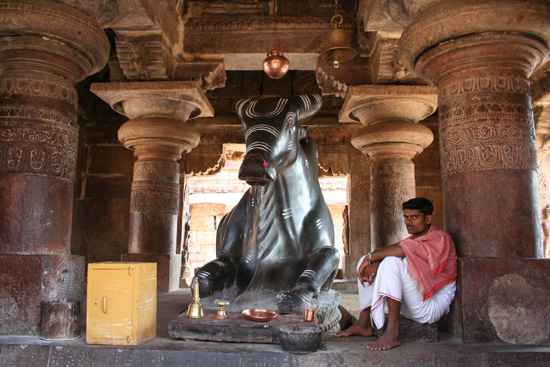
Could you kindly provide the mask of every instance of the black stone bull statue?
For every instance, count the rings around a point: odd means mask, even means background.
[[[240,100],[237,105],[237,111],[244,129],[246,145],[246,154],[238,176],[251,185],[235,208],[223,218],[217,232],[218,258],[204,265],[196,275],[194,281],[199,281],[200,297],[208,297],[216,292],[232,289],[238,297],[235,302],[253,294],[257,298],[267,291],[280,292],[278,303],[279,312],[300,314],[308,307],[313,296],[320,292],[329,290],[338,270],[339,254],[334,245],[334,229],[330,213],[322,195],[317,175],[318,163],[316,144],[311,138],[306,137],[306,129],[299,125],[318,112],[321,106],[321,98],[317,95],[305,95],[286,98],[269,98]]]

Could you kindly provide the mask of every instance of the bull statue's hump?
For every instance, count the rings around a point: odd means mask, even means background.
[[[198,272],[194,281],[199,281],[201,297],[209,296],[216,292],[233,289],[235,301],[261,297],[265,293],[281,292],[279,312],[302,313],[315,294],[329,290],[338,269],[339,255],[334,246],[334,229],[331,216],[322,194],[317,175],[317,153],[314,141],[306,136],[306,131],[300,123],[314,116],[321,107],[321,98],[317,95],[298,96],[241,100],[237,103],[236,110],[242,122],[247,150],[238,177],[252,185],[234,209],[223,218],[218,230],[217,245],[220,249],[218,258],[207,264]]]

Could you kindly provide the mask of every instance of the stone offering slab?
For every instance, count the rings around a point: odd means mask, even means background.
[[[266,322],[259,322],[247,320],[240,312],[226,312],[228,318],[220,320],[215,318],[217,311],[213,310],[204,310],[205,317],[200,319],[195,319],[187,317],[184,312],[175,319],[169,322],[168,327],[169,336],[173,338],[189,340],[253,343],[258,343],[279,344],[279,329],[283,326],[295,325],[298,326],[315,326],[315,322],[308,322],[304,321],[304,316],[300,315],[279,315],[273,320]]]

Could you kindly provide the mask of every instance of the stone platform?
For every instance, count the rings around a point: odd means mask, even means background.
[[[279,344],[279,329],[283,326],[315,326],[315,322],[305,322],[303,316],[295,315],[278,315],[273,320],[262,322],[251,321],[246,319],[241,313],[235,312],[227,312],[228,319],[219,320],[215,318],[216,311],[209,310],[205,310],[205,317],[200,319],[188,318],[184,313],[180,314],[177,318],[169,322],[168,327],[169,336],[173,338],[189,340],[215,341],[249,343],[262,343]]]
[[[336,338],[333,331],[324,333],[320,349],[313,353],[302,355],[287,353],[277,344],[215,342],[211,341],[185,341],[169,337],[167,324],[182,313],[191,300],[190,291],[186,289],[169,293],[158,293],[157,337],[137,346],[107,346],[86,344],[84,331],[79,339],[63,341],[47,341],[36,337],[0,336],[0,366],[19,367],[64,367],[68,366],[89,367],[133,367],[138,366],[161,367],[189,366],[202,367],[216,366],[237,367],[253,367],[290,366],[296,367],[393,366],[423,367],[450,366],[511,366],[534,367],[550,365],[550,344],[532,345],[516,345],[501,343],[462,343],[448,334],[440,333],[438,343],[415,340],[404,341],[401,346],[388,351],[369,351],[364,348],[374,341],[376,337],[364,337]]]

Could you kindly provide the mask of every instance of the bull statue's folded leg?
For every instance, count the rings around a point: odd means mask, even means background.
[[[199,281],[199,296],[202,298],[210,296],[216,292],[222,291],[229,284],[233,282],[235,271],[235,267],[230,259],[225,257],[220,257],[215,260],[208,263],[201,268],[194,277],[194,282]]]
[[[310,307],[311,300],[315,294],[319,294],[320,292],[329,290],[336,276],[339,260],[339,255],[337,250],[331,246],[325,246],[318,250],[312,257],[307,267],[299,277],[294,287],[290,290],[283,293],[278,305],[280,313],[303,314],[305,309]]]

